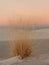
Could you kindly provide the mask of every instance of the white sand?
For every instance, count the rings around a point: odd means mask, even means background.
[[[31,58],[29,57],[22,60],[18,58],[20,57],[14,57],[4,60],[0,61],[0,65],[49,65],[49,56],[47,57],[46,58],[46,54],[44,58],[43,57],[36,59],[38,58],[34,57]]]

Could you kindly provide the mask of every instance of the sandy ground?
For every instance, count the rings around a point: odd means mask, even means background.
[[[14,58],[8,58],[10,59],[0,61],[0,65],[49,65],[49,58],[41,60],[42,59],[36,59],[38,58],[34,59],[36,58],[32,59],[34,58],[30,59],[26,59],[26,58],[22,60],[17,57],[12,57]]]
[[[33,54],[33,51],[32,54],[30,55],[30,57],[28,57],[22,60],[21,59],[19,59],[19,57],[12,57],[13,58],[3,59],[3,60],[0,60],[0,65],[49,65],[49,39],[39,39],[39,40],[36,39],[36,40],[30,40],[30,42],[33,42],[33,46],[35,48],[34,54]],[[6,54],[6,51],[5,50],[6,48],[10,48],[10,47],[6,47],[6,46],[4,47],[5,44],[3,45],[2,46],[5,48],[4,50],[4,55],[0,54],[0,57],[1,55],[6,57],[11,57],[7,55],[7,56],[5,55]],[[7,51],[8,52],[7,54],[9,53],[9,50]],[[8,46],[8,45],[7,45]],[[1,47],[0,48],[1,48]],[[5,47],[6,47],[6,48]],[[0,52],[1,52],[1,51]],[[2,52],[3,52],[3,51]]]
[[[20,57],[14,57],[10,58],[9,52],[10,54],[10,46],[8,41],[5,40],[10,40],[14,37],[12,36],[13,34],[12,35],[8,33],[10,32],[6,32],[9,30],[7,29],[8,30],[1,29],[0,32],[0,65],[49,65],[49,29],[48,29],[34,30],[29,32],[28,34],[28,38],[31,40],[27,40],[31,43],[33,43],[32,47],[33,46],[35,48],[34,53],[32,52],[31,56],[22,60],[20,59],[18,58]],[[20,36],[16,37],[19,38],[19,37]],[[21,33],[22,33],[22,32],[21,31]],[[15,33],[14,32],[14,34],[15,34]],[[18,34],[17,33],[17,35],[18,35]]]

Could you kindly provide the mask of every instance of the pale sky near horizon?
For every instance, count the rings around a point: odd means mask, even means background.
[[[38,25],[45,24],[49,24],[49,0],[0,0],[0,25],[8,25],[9,23],[10,18],[11,20],[15,19],[17,21],[15,23],[18,25],[23,25],[24,22],[24,25],[32,25],[37,24]],[[19,21],[20,18],[24,19],[22,20],[24,21]],[[26,22],[25,23],[25,21],[26,21]],[[13,21],[13,23],[14,23],[14,22]]]

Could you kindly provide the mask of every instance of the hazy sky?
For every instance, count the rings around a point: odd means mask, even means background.
[[[15,22],[17,25],[32,25],[37,24],[35,25],[39,24],[37,25],[44,24],[48,24],[49,22],[49,0],[0,0],[0,25],[4,25],[7,24],[5,25],[9,24],[9,20],[15,20]],[[21,19],[22,17],[22,21],[20,21]],[[14,23],[14,22],[13,21],[13,23]],[[23,24],[23,23],[24,23],[25,24]]]

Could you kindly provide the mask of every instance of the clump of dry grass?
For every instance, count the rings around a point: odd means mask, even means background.
[[[11,48],[12,54],[12,56],[17,56],[15,55],[19,56],[20,55],[22,59],[30,55],[32,51],[31,45],[28,40],[20,40],[16,41],[11,42],[13,43],[12,46],[12,50]]]

